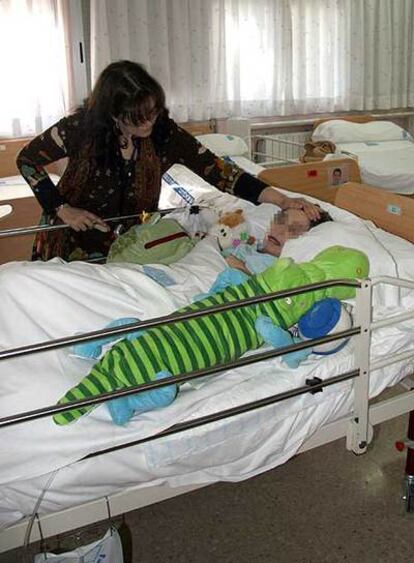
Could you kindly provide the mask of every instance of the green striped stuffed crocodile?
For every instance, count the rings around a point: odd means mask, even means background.
[[[111,348],[80,383],[67,392],[59,402],[61,404],[152,381],[158,378],[159,374],[177,375],[221,364],[238,358],[248,351],[256,349],[263,345],[264,339],[256,330],[256,320],[263,315],[269,317],[274,324],[286,329],[292,326],[318,301],[326,297],[349,298],[355,296],[355,289],[348,287],[332,287],[236,309],[178,322],[146,330],[135,339],[123,339]],[[346,278],[350,279],[367,277],[369,270],[368,258],[363,252],[335,245],[321,252],[309,262],[297,264],[290,258],[280,259],[262,273],[251,277],[245,282],[178,310],[179,313],[195,311],[215,305],[237,301],[244,298],[263,295],[273,292],[332,279]],[[55,415],[54,420],[57,424],[64,425],[77,419],[95,407],[91,406],[75,409]]]

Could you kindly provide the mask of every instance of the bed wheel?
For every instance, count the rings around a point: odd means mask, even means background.
[[[414,514],[414,475],[406,475],[404,480],[404,484],[403,499],[405,503],[406,511]]]

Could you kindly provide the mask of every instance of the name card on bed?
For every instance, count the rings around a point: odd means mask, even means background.
[[[318,199],[332,203],[334,202],[339,185],[349,181],[357,182],[361,181],[358,164],[354,159],[348,158],[342,158],[323,161],[284,166],[266,169],[259,174],[259,178],[270,185],[274,185],[291,191],[300,193],[314,197]]]

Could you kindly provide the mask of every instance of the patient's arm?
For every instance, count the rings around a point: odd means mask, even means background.
[[[239,259],[232,255],[229,255],[226,259],[228,266],[232,268],[237,269],[247,274],[251,275],[253,273],[248,270],[248,269],[243,261]]]

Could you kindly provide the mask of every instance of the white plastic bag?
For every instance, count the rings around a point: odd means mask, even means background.
[[[34,563],[42,563],[46,562],[57,563],[124,563],[121,541],[117,530],[113,528],[108,530],[103,538],[88,545],[77,548],[72,551],[59,554],[45,553],[35,555]]]

